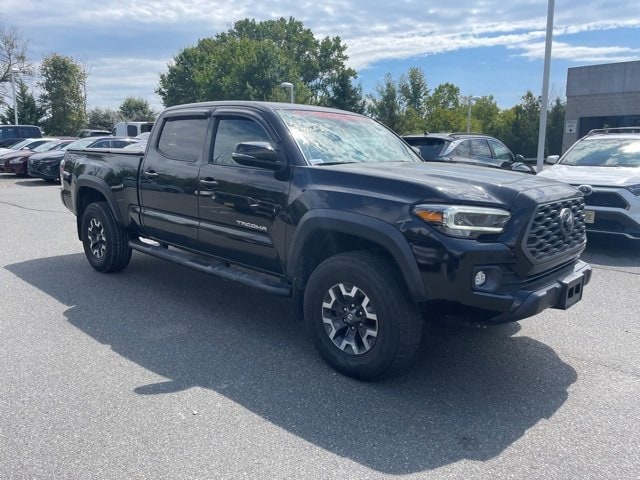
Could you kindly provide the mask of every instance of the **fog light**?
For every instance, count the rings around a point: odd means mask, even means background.
[[[486,282],[487,281],[487,277],[484,271],[480,270],[475,275],[474,279],[474,283],[476,287],[482,287]]]

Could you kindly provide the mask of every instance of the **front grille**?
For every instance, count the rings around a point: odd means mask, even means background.
[[[568,251],[572,251],[584,243],[586,239],[584,215],[584,201],[582,197],[540,205],[537,209],[526,237],[526,253],[536,262],[550,260]],[[572,227],[569,222],[561,220],[561,212],[567,208],[571,213],[573,220]]]
[[[593,191],[591,194],[585,197],[585,202],[587,206],[597,206],[604,207],[628,209],[629,205],[624,198],[617,193],[613,192],[597,191]]]

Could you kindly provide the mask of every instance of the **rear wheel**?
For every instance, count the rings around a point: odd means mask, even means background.
[[[420,343],[423,323],[421,317],[401,286],[397,271],[391,263],[382,257],[362,251],[339,254],[329,258],[319,265],[311,275],[305,289],[304,304],[305,321],[318,351],[325,361],[341,373],[362,380],[372,380],[402,371],[407,368],[414,357]]]
[[[88,205],[83,214],[81,225],[81,235],[85,254],[92,267],[101,272],[116,272],[125,268],[131,259],[132,251],[128,244],[129,238],[125,231],[117,222],[111,210],[105,202],[98,202]]]

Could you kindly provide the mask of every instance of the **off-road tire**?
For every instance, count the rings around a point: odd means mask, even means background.
[[[87,206],[83,214],[81,224],[81,236],[86,257],[93,268],[104,273],[120,271],[126,267],[131,259],[132,251],[128,244],[129,237],[124,229],[118,224],[113,213],[106,202],[96,202]]]
[[[415,305],[409,298],[397,268],[385,258],[366,251],[355,251],[335,255],[325,260],[311,274],[306,286],[304,297],[304,314],[306,326],[321,357],[336,370],[345,375],[361,380],[374,380],[406,370],[414,358],[421,341],[423,321]]]

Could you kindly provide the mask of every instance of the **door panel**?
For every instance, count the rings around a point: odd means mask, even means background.
[[[196,247],[198,223],[198,172],[209,143],[210,117],[204,114],[196,115],[192,111],[164,118],[159,137],[153,144],[149,144],[139,177],[139,186],[141,209],[141,218],[145,232],[151,237],[164,242],[192,248]]]
[[[236,263],[249,265],[274,273],[283,273],[279,253],[284,243],[285,224],[279,215],[286,203],[289,181],[270,170],[239,165],[230,157],[236,144],[245,141],[275,141],[257,119],[237,114],[232,115],[221,113],[216,122],[216,132],[211,161],[201,166],[199,178],[199,209],[200,225],[197,237],[202,248],[212,254]]]

